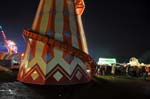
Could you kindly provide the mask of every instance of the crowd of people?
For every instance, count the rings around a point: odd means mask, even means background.
[[[146,66],[137,66],[123,65],[111,64],[113,65],[98,65],[96,69],[96,75],[108,75],[119,76],[123,75],[121,76],[134,77],[143,77],[144,80],[146,80],[146,78],[150,77],[150,67]]]

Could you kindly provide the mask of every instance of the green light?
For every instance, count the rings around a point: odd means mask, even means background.
[[[105,64],[112,65],[110,64],[116,63],[116,59],[114,58],[99,58],[98,64],[100,65],[101,64]]]

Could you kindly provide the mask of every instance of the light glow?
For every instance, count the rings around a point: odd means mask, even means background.
[[[10,40],[8,40],[7,43],[8,48],[9,52],[17,53],[18,51],[18,49],[14,41]]]
[[[97,64],[100,65],[107,65],[116,64],[116,59],[114,58],[99,58],[99,60]]]

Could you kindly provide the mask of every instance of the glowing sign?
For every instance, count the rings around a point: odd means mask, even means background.
[[[105,64],[110,65],[116,63],[116,59],[114,58],[99,58],[98,65],[104,65]]]

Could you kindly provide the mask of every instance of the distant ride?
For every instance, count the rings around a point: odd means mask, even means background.
[[[2,26],[0,26],[0,31],[4,40],[4,42],[9,54],[14,54],[18,52],[18,49],[15,42],[11,40],[7,40],[5,33],[2,28]]]
[[[0,26],[0,32],[2,35],[6,49],[7,49],[7,52],[0,52],[0,65],[3,66],[10,68],[14,68],[15,65],[15,68],[18,68],[21,60],[20,54],[18,52],[18,48],[15,42],[11,40],[8,40],[6,37],[5,33],[2,28],[2,26]]]

